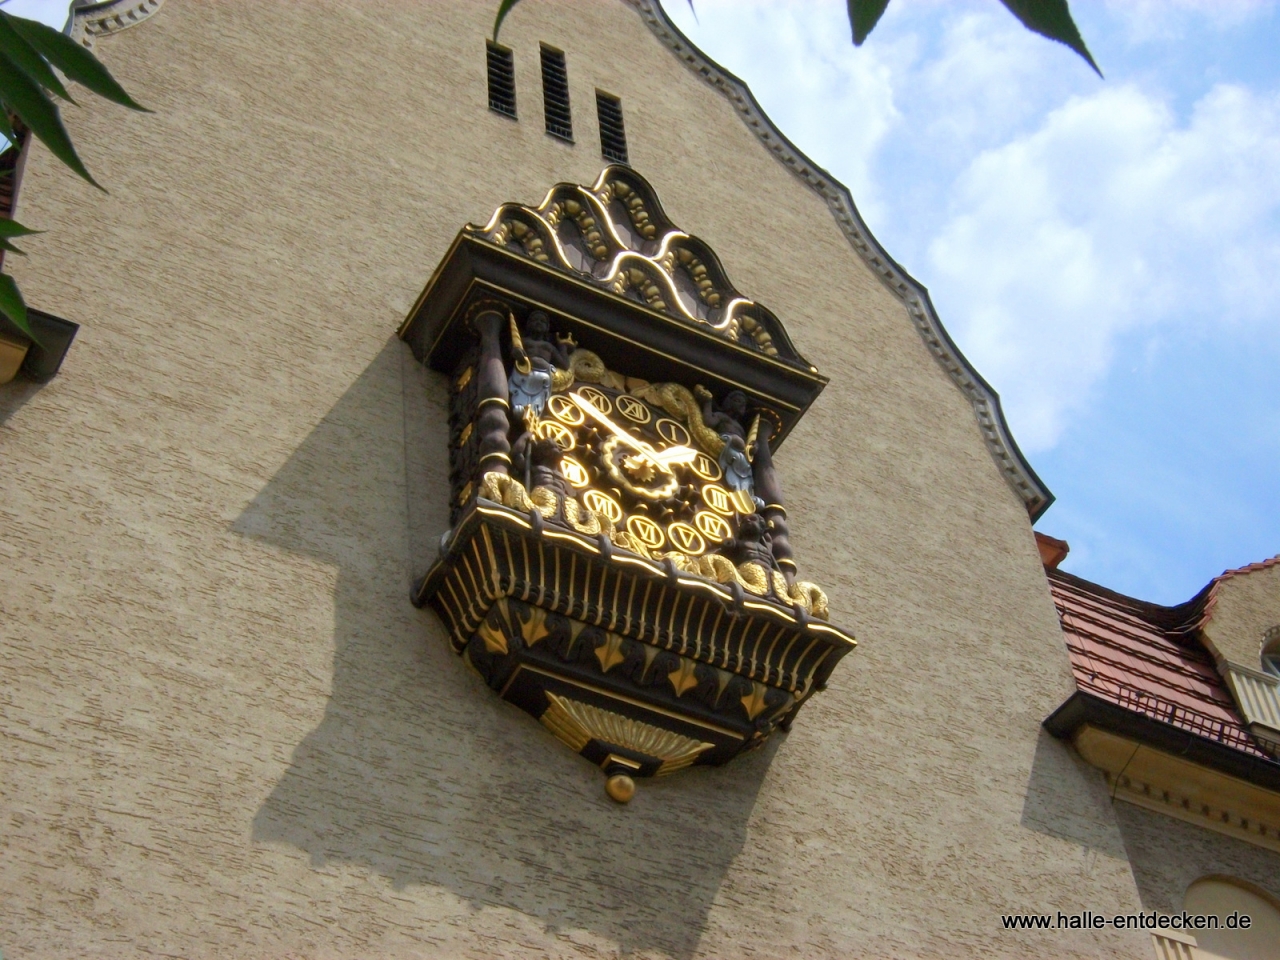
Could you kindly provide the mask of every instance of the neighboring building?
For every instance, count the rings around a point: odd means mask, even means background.
[[[486,41],[497,4],[110,2],[82,8],[75,27],[151,115],[68,108],[73,136],[106,196],[68,174],[36,143],[22,162],[16,215],[46,233],[12,269],[31,304],[82,326],[57,376],[0,385],[4,557],[0,950],[10,957],[113,956],[1274,957],[1280,889],[1280,700],[1269,672],[1280,658],[1280,563],[1225,574],[1186,606],[1157,609],[1055,570],[1067,548],[1030,530],[1052,498],[1016,448],[994,394],[948,339],[925,293],[871,238],[846,190],[785,141],[742,86],[689,45],[651,0],[520,3],[495,46]],[[1246,932],[1008,928],[1002,916],[1183,912],[1256,916]],[[518,412],[535,395],[561,427]],[[527,443],[562,436],[574,459]],[[760,431],[776,437],[777,487]]]

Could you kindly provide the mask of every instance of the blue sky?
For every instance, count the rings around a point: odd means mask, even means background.
[[[1034,467],[1059,498],[1036,528],[1069,541],[1073,551],[1062,568],[1129,594],[1162,603],[1182,602],[1222,570],[1280,553],[1280,55],[1280,9],[1276,3],[1175,0],[1072,3],[1073,14],[1107,79],[1100,79],[1070,50],[1025,31],[996,0],[895,0],[863,48],[852,47],[842,1],[696,0],[697,20],[682,0],[665,3],[681,29],[710,56],[748,82],[765,110],[804,151],[850,187],[869,225],[890,253],[929,289],[945,325],[972,362],[1000,393],[1014,434]]]
[[[701,49],[749,83],[765,110],[802,149],[850,187],[869,225],[889,252],[929,289],[942,319],[967,356],[1000,393],[1014,434],[1035,468],[1059,499],[1036,526],[1072,544],[1064,569],[1144,599],[1167,603],[1183,601],[1221,570],[1280,553],[1280,39],[1280,3],[1257,0],[1136,0],[1072,3],[1073,13],[1107,79],[1101,80],[1067,49],[1025,31],[996,0],[895,0],[864,47],[851,46],[843,0],[696,0],[697,20],[684,0],[667,0],[668,13]],[[62,26],[66,0],[9,0],[5,10]]]

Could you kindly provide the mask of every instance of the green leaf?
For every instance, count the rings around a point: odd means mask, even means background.
[[[13,18],[0,9],[0,51],[6,55],[34,81],[63,99],[74,102],[60,80],[39,52],[12,27]]]
[[[847,0],[848,14],[853,36],[853,41],[856,46],[860,46],[876,25],[887,7],[889,0]]]
[[[63,124],[58,110],[45,94],[42,88],[32,80],[4,54],[0,51],[0,99],[35,135],[41,139],[56,157],[88,182],[101,189],[82,163]]]
[[[11,146],[15,146],[17,138],[9,119],[7,110],[4,109],[2,104],[0,104],[0,135],[9,141]]]
[[[25,257],[27,254],[23,251],[12,244],[9,240],[0,237],[0,250],[12,252]]]
[[[151,112],[134,101],[113,77],[104,65],[88,50],[57,30],[36,21],[15,17],[8,17],[9,24],[35,49],[69,78],[108,100],[138,111]]]
[[[1067,0],[1000,0],[1006,7],[1029,30],[1064,44],[1081,56],[1101,77],[1102,73],[1089,51],[1070,13]]]
[[[19,223],[15,220],[6,218],[0,218],[0,238],[8,238],[38,234],[44,232],[29,228]]]
[[[7,274],[0,274],[0,312],[7,316],[21,332],[38,344],[40,343],[30,328],[27,316],[27,309],[19,288],[11,275]]]
[[[495,19],[493,33],[493,40],[496,44],[501,25],[507,16],[519,0],[501,0],[499,8]]]

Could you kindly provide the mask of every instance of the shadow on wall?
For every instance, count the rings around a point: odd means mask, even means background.
[[[447,474],[444,377],[421,370],[402,343],[392,339],[233,525],[237,533],[337,566],[332,691],[322,722],[295,748],[289,768],[253,819],[254,840],[287,843],[306,852],[317,867],[335,861],[362,865],[386,877],[398,888],[427,885],[448,889],[474,907],[493,906],[520,911],[551,932],[585,929],[629,951],[655,950],[683,957],[693,953],[725,873],[743,847],[747,822],[772,751],[768,747],[721,770],[692,770],[669,781],[645,781],[629,808],[620,808],[603,796],[603,775],[558,743],[533,720],[501,701],[449,651],[434,614],[414,609],[408,599],[411,577],[423,572],[447,523]]]
[[[1070,747],[1040,728],[1020,821],[1022,827],[1085,847],[1089,850],[1116,859],[1128,859],[1112,808],[1112,803],[1103,774],[1089,765]]]
[[[0,386],[0,426],[2,426],[46,385],[19,378]]]
[[[1253,884],[1273,897],[1280,893],[1280,853],[1121,801],[1116,804],[1117,819],[1131,865],[1143,909],[1173,913],[1183,910],[1186,892],[1194,882],[1208,876],[1232,877]]]

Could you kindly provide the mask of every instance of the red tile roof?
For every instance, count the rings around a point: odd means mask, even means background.
[[[1056,569],[1045,570],[1060,620],[1078,690],[1132,712],[1255,757],[1270,760],[1270,754],[1250,735],[1212,658],[1200,640],[1198,631],[1211,614],[1219,582],[1232,576],[1280,563],[1279,558],[1224,573],[1188,602],[1170,608],[1130,598]]]

